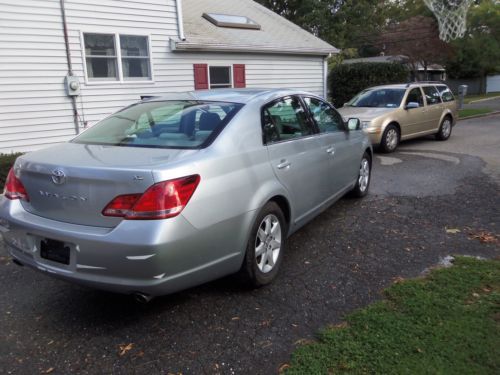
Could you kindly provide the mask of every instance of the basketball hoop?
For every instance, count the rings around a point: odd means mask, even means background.
[[[474,0],[423,0],[427,6],[434,14],[438,20],[439,28],[439,36],[441,40],[448,42],[453,39],[461,38],[465,35],[466,27],[466,16],[470,6]]]

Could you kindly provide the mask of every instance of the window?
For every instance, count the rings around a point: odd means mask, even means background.
[[[304,100],[321,133],[332,132],[340,132],[344,131],[344,126],[342,116],[338,113],[327,103],[315,98],[305,97]]]
[[[209,70],[210,82],[210,89],[221,88],[231,88],[232,86],[231,67],[227,66],[210,66]]]
[[[122,81],[151,80],[151,66],[148,36],[142,36],[86,33],[83,35],[84,41],[87,76],[89,81]]]
[[[73,140],[76,143],[120,146],[127,147],[140,147],[186,149],[197,149],[206,147],[213,141],[224,127],[230,121],[243,105],[234,103],[191,101],[163,101],[159,100],[139,103],[126,108],[101,121]]]
[[[453,101],[455,100],[454,96],[451,91],[447,86],[443,85],[444,86],[437,86],[437,88],[439,91],[441,95],[443,102],[448,102]]]
[[[209,13],[203,13],[203,17],[215,25],[219,27],[241,28],[246,29],[251,29],[260,30],[261,26],[254,21],[249,18],[245,16],[232,15]]]
[[[421,88],[413,88],[409,93],[406,101],[406,105],[407,105],[411,102],[418,103],[420,107],[423,107],[424,106],[424,102],[422,93],[420,89]]]
[[[275,101],[268,105],[263,110],[263,125],[264,139],[265,143],[272,143],[301,137],[312,134],[313,130],[308,123],[304,109],[297,97],[290,97]]]
[[[435,87],[433,86],[427,86],[423,87],[424,92],[427,102],[428,105],[433,105],[442,103],[441,102],[441,98],[439,93]]]

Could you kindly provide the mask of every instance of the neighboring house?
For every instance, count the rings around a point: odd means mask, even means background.
[[[418,63],[417,66],[417,81],[442,81],[446,80],[446,72],[444,67],[438,64],[429,64],[426,69],[422,64]],[[343,61],[344,64],[348,64],[364,62],[381,63],[391,63],[395,62],[407,65],[410,71],[409,80],[413,81],[414,80],[412,68],[409,66],[407,57],[402,55],[382,55],[379,56],[364,58],[347,59]]]
[[[28,151],[71,139],[83,129],[117,110],[146,96],[199,89],[213,89],[225,87],[290,87],[306,90],[324,96],[326,91],[327,57],[332,53],[339,52],[335,48],[251,0],[64,0],[0,0],[0,152]],[[67,45],[65,41],[65,27],[67,31]]]

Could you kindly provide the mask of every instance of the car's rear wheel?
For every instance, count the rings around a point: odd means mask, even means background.
[[[286,240],[287,228],[287,224],[283,214],[279,206],[274,202],[268,202],[262,209],[256,219],[252,228],[246,250],[245,258],[240,273],[245,282],[253,287],[258,287],[266,285],[270,283],[275,279],[282,261]]]
[[[400,138],[400,133],[398,128],[395,125],[391,124],[386,127],[386,128],[383,134],[380,146],[381,150],[386,153],[391,153],[395,151],[399,144]]]
[[[443,119],[443,120],[438,131],[435,136],[437,140],[445,141],[446,140],[450,138],[452,130],[452,122],[451,118],[448,116]]]
[[[361,159],[359,172],[356,184],[351,192],[351,196],[360,198],[365,196],[368,192],[371,179],[371,157],[366,151]]]

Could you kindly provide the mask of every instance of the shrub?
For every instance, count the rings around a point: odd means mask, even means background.
[[[13,154],[0,154],[0,195],[3,190],[3,189],[7,175],[10,169],[13,165],[17,157],[21,155],[22,154],[17,153]]]
[[[374,86],[395,83],[402,83],[407,82],[409,73],[407,68],[403,65],[399,63],[355,63],[351,64],[340,64],[331,69],[328,79],[328,83],[333,104],[337,107],[340,107],[361,91],[369,87]]]

